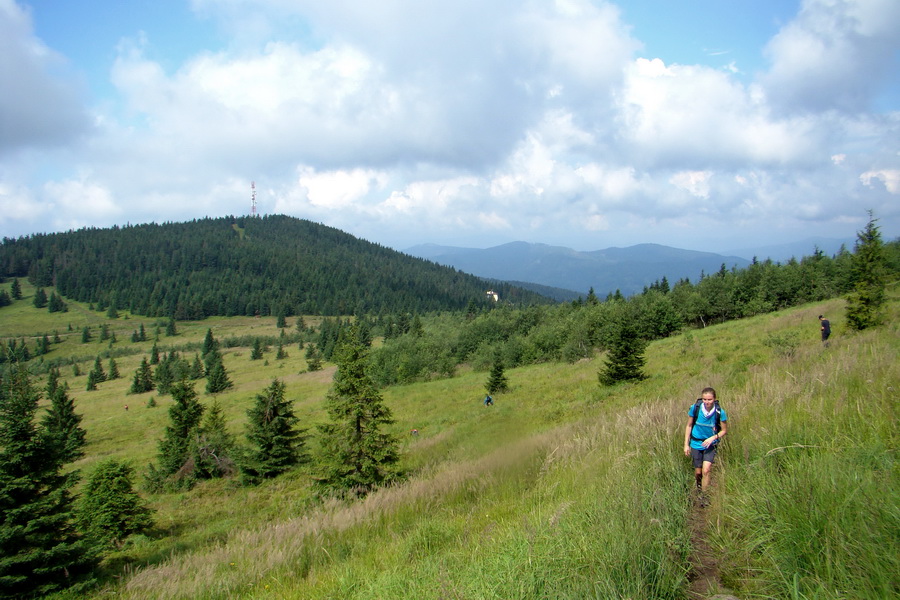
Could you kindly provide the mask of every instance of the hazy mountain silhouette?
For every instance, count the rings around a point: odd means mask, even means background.
[[[709,274],[719,270],[724,263],[726,269],[747,267],[751,261],[737,256],[726,256],[714,253],[680,249],[656,244],[641,244],[624,248],[613,247],[601,250],[583,252],[564,247],[522,242],[513,242],[489,248],[481,249],[424,244],[405,249],[406,253],[485,278],[516,282],[520,285],[530,283],[587,294],[591,287],[600,298],[617,290],[626,295],[642,292],[643,288],[666,277],[671,285],[684,277],[696,282],[702,273]]]

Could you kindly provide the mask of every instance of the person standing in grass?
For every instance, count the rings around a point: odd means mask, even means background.
[[[824,345],[828,347],[828,339],[831,333],[830,321],[823,315],[819,315],[820,326],[821,334],[821,338]]]
[[[719,441],[724,437],[727,431],[727,416],[724,410],[718,405],[715,389],[708,387],[701,391],[701,397],[688,411],[689,420],[685,429],[684,446],[685,456],[691,457],[695,471],[696,486],[701,495],[701,502],[705,499],[704,495],[709,484],[711,468],[715,458]]]

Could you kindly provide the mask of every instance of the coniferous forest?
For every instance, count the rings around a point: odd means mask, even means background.
[[[389,312],[421,312],[464,309],[473,298],[483,301],[486,283],[479,278],[415,258],[313,222],[280,215],[271,216],[210,218],[184,223],[147,224],[103,229],[89,228],[63,233],[34,235],[15,239],[5,238],[0,249],[0,277],[27,277],[38,288],[54,286],[59,294],[71,300],[92,303],[102,310],[112,308],[150,317],[173,317],[177,320],[195,320],[210,316],[255,316],[307,314],[338,315]],[[547,302],[541,296],[501,282],[496,290],[505,300],[515,303]]]

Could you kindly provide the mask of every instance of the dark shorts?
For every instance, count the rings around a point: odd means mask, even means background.
[[[701,468],[703,462],[708,462],[713,463],[717,452],[716,444],[711,446],[711,447],[704,450],[699,450],[691,447],[691,454],[694,468]]]

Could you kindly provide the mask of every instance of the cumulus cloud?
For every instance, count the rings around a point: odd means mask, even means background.
[[[900,169],[885,169],[876,171],[868,171],[860,175],[859,179],[865,185],[870,187],[874,185],[872,180],[879,180],[884,186],[887,191],[895,195],[900,194]]]
[[[4,81],[4,91],[0,96],[0,156],[25,148],[56,146],[65,143],[89,130],[89,120],[81,101],[79,85],[73,73],[67,71],[65,60],[46,46],[34,36],[30,15],[12,0],[0,0],[0,81]]]
[[[643,162],[649,166],[707,166],[732,167],[750,162],[772,166],[807,162],[816,151],[818,136],[812,123],[802,118],[782,119],[772,118],[764,99],[720,70],[694,65],[667,65],[660,59],[638,58],[630,67],[619,98],[622,137],[630,143],[634,160]]]
[[[900,4],[893,0],[804,0],[797,18],[785,27],[771,40],[765,51],[773,64],[761,80],[772,104],[787,112],[838,110],[856,112],[869,109],[874,95],[885,84],[896,79],[900,46]]]

